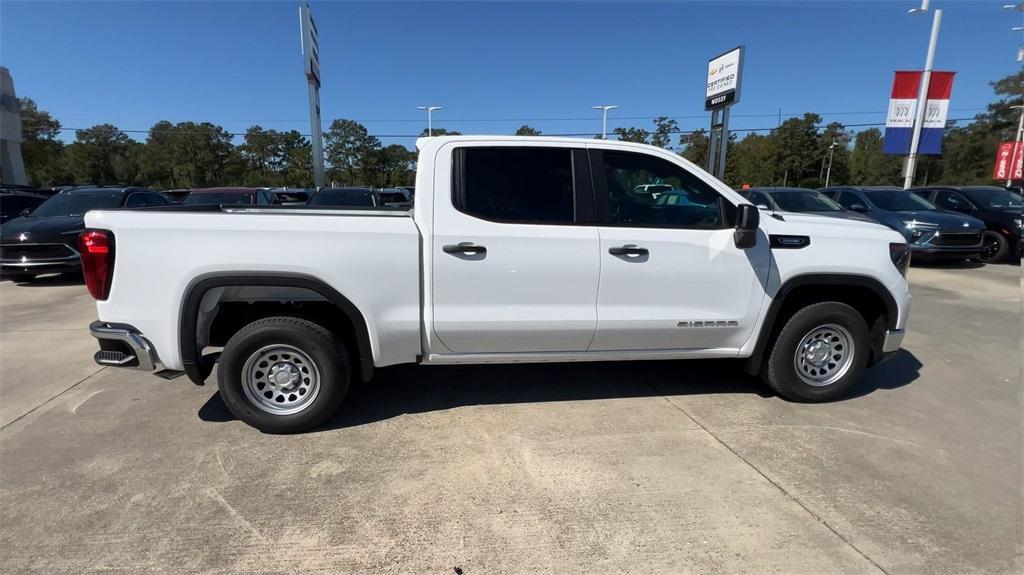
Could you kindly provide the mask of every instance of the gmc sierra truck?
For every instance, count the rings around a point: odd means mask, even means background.
[[[96,300],[99,320],[90,326],[101,347],[94,359],[101,365],[135,368],[169,378],[182,373],[202,385],[215,367],[222,400],[239,419],[265,432],[295,432],[320,425],[339,409],[352,379],[370,380],[376,368],[406,363],[424,365],[700,358],[746,358],[747,371],[761,376],[780,396],[797,401],[828,401],[842,396],[868,367],[891,355],[901,344],[911,301],[906,276],[910,253],[903,236],[879,224],[784,212],[764,212],[680,156],[653,146],[612,141],[541,137],[458,136],[420,139],[415,204],[411,210],[238,206],[179,207],[89,212],[79,243],[88,287]]]

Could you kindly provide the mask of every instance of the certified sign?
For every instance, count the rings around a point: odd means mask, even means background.
[[[710,110],[722,107],[739,101],[743,56],[743,47],[740,46],[711,59],[708,64],[705,104],[705,109]]]

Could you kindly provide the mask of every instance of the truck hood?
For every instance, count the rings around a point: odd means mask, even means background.
[[[807,213],[776,212],[772,214],[763,212],[761,220],[769,233],[776,234],[806,235],[812,237],[817,236],[841,236],[868,239],[885,239],[896,242],[903,241],[903,237],[890,228],[867,218],[859,217],[836,217]]]

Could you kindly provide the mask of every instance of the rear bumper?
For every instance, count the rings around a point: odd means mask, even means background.
[[[100,345],[100,350],[94,356],[94,360],[97,364],[105,366],[124,367],[149,372],[159,371],[163,368],[151,343],[135,328],[126,324],[113,324],[100,321],[96,321],[90,324],[90,334],[97,339]]]

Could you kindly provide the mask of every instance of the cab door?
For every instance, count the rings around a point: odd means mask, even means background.
[[[540,140],[525,148],[520,141],[449,144],[435,162],[432,231],[429,242],[431,272],[428,347],[433,353],[475,353],[584,352],[594,337],[597,321],[596,304],[599,272],[598,233],[593,223],[593,196],[586,150]]]
[[[740,348],[751,334],[765,296],[770,257],[767,239],[761,236],[754,248],[738,249],[733,240],[736,207],[705,180],[675,161],[649,153],[592,149],[601,264],[598,303],[598,327],[591,351],[643,350],[732,350]],[[653,183],[673,186],[653,201],[636,190]]]

